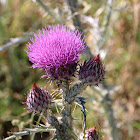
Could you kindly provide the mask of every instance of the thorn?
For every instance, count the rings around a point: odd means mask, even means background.
[[[26,102],[21,102],[21,104],[26,105]]]

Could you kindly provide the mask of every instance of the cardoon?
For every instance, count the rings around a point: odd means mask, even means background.
[[[79,54],[83,53],[86,47],[84,44],[85,43],[84,39],[85,38],[81,39],[82,33],[81,33],[77,30],[72,30],[70,29],[66,26],[58,27],[60,26],[54,26],[43,29],[36,34],[34,34],[35,38],[35,39],[31,38],[31,43],[27,44],[28,48],[26,51],[28,55],[29,59],[33,64],[32,67],[34,68],[38,67],[45,70],[46,72],[46,76],[50,77],[53,80],[58,80],[69,79],[70,76],[73,76],[75,71],[76,71],[76,67],[78,62],[78,58]]]
[[[99,53],[96,57],[92,58],[91,57],[89,61],[85,61],[84,64],[80,66],[79,75],[79,79],[84,83],[88,83],[90,85],[91,83],[91,85],[93,84],[98,85],[100,81],[102,81],[104,78],[105,73],[105,69],[102,62],[100,58],[100,57]]]
[[[29,109],[31,111],[40,113],[42,112],[46,112],[49,107],[50,107],[52,99],[51,95],[44,89],[40,87],[34,83],[32,87],[27,94],[26,100],[25,104],[29,107],[26,108]]]

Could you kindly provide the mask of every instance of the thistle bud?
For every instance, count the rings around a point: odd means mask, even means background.
[[[99,53],[96,57],[92,58],[91,57],[89,61],[85,61],[83,65],[80,66],[79,75],[79,79],[84,83],[93,84],[98,85],[100,81],[102,81],[104,79],[105,71],[104,67],[100,58]]]
[[[26,97],[26,102],[24,103],[28,106],[27,109],[29,109],[31,111],[41,113],[41,112],[45,112],[49,107],[51,103],[52,97],[51,99],[51,95],[44,89],[40,87],[34,83],[32,87],[29,91]]]
[[[85,138],[83,134],[80,135],[80,140],[98,140],[99,138],[97,130],[96,132],[96,127],[92,127],[94,128],[91,128],[85,131]]]

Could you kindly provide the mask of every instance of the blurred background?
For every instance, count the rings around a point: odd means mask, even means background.
[[[88,48],[85,55],[81,56],[81,63],[86,59],[99,53],[100,53],[107,71],[106,79],[104,85],[97,87],[90,87],[81,95],[87,98],[85,106],[87,110],[87,128],[96,126],[101,134],[103,140],[109,140],[114,139],[115,135],[119,135],[119,139],[126,140],[138,140],[140,137],[140,63],[140,0],[80,0],[33,0],[0,0],[0,139],[7,137],[13,132],[23,131],[26,127],[32,127],[32,125],[38,118],[38,116],[28,112],[22,102],[25,102],[25,95],[32,85],[34,81],[41,86],[46,87],[49,92],[53,92],[56,88],[56,84],[50,84],[46,78],[40,78],[45,72],[38,69],[30,69],[31,64],[28,59],[27,55],[25,51],[26,45],[29,41],[29,38],[33,36],[33,32],[36,32],[46,26],[60,24],[60,25],[65,24],[73,29],[76,28],[83,32],[85,36]],[[77,130],[81,132],[82,128],[81,120],[82,118],[81,107],[76,106],[76,111],[73,112],[74,117],[79,118],[74,123]],[[44,133],[35,135],[35,139],[50,139],[48,133]],[[34,139],[30,136],[25,136],[21,139]],[[109,102],[106,101],[106,97],[109,97]],[[41,122],[45,123],[42,118]],[[116,130],[118,128],[118,133]]]

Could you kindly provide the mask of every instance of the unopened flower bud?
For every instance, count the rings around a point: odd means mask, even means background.
[[[104,79],[105,71],[104,67],[100,58],[99,53],[96,57],[92,58],[91,57],[89,61],[85,61],[83,65],[80,66],[79,75],[79,79],[84,83],[93,84],[98,85],[100,81],[102,81]]]
[[[82,135],[81,133],[80,137],[80,140],[98,140],[99,138],[97,130],[96,132],[96,127],[92,127],[94,128],[91,128],[85,131],[85,138],[83,133]]]
[[[42,112],[46,112],[49,107],[51,103],[52,99],[51,95],[44,89],[40,87],[34,83],[32,87],[29,91],[27,95],[25,104],[29,107],[26,108],[29,109],[31,111],[40,113]]]

